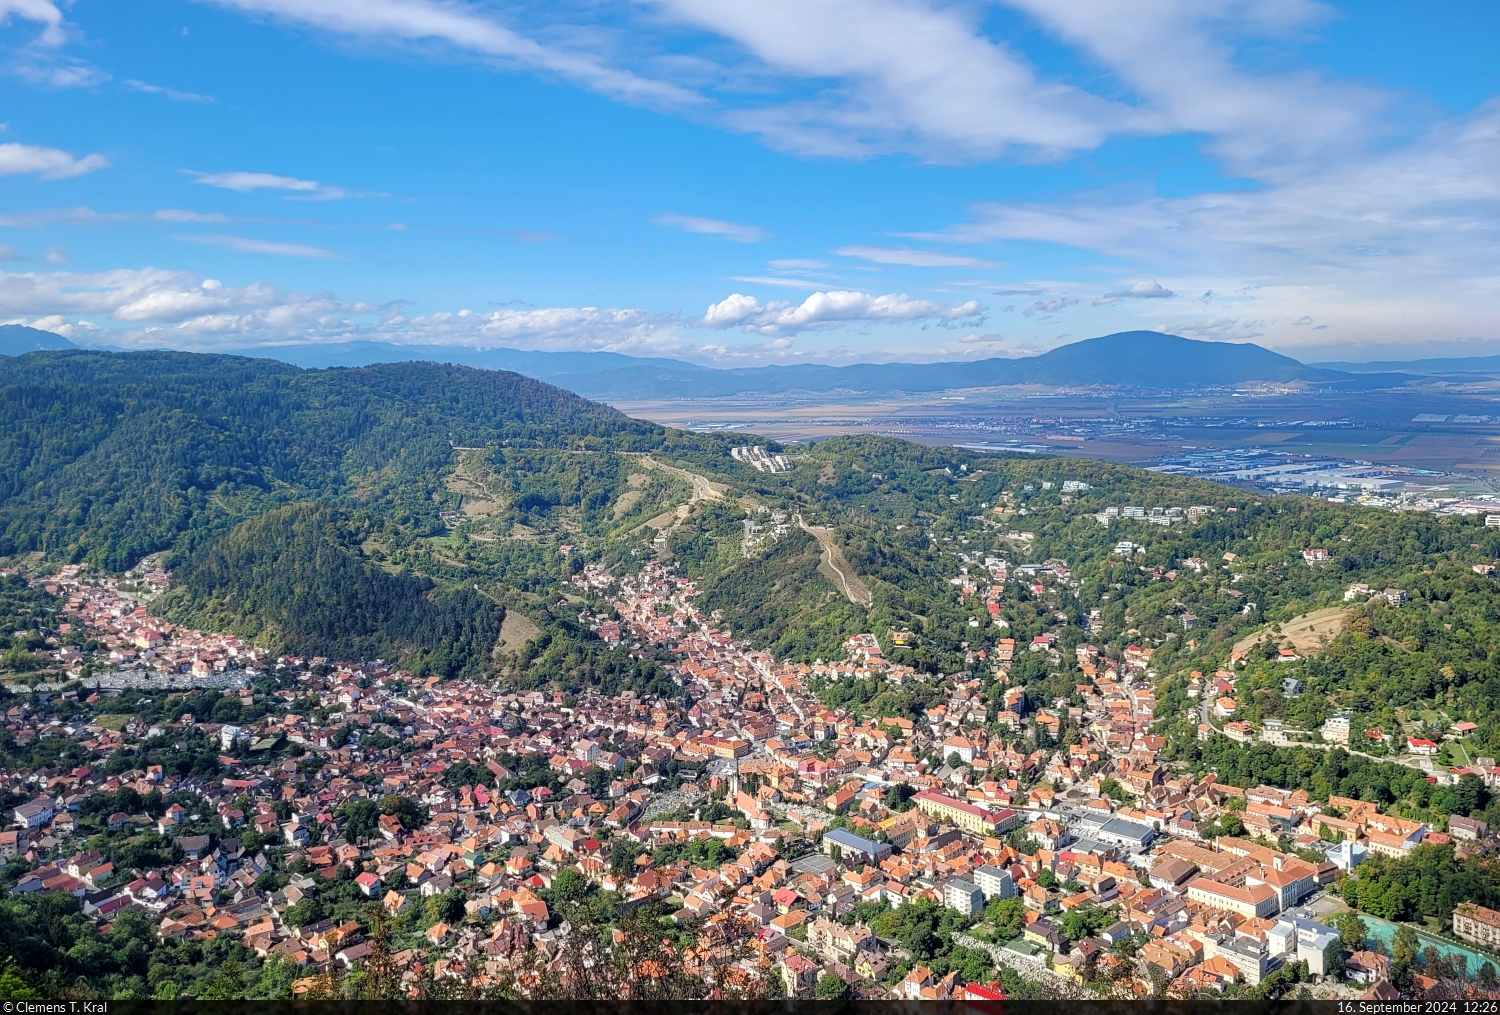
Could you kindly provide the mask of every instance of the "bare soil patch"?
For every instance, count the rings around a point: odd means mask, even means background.
[[[1329,607],[1294,618],[1283,624],[1280,634],[1274,633],[1269,626],[1235,642],[1233,652],[1245,651],[1267,640],[1274,640],[1279,646],[1292,648],[1304,658],[1314,655],[1339,634],[1356,610],[1345,607]]]
[[[541,634],[541,630],[534,622],[524,615],[514,610],[506,609],[496,647],[496,652],[509,652],[518,650]]]

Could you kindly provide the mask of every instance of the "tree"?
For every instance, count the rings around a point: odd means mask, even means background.
[[[209,984],[198,996],[201,1000],[219,1001],[243,999],[245,993],[239,963],[232,958],[223,964]]]
[[[903,812],[911,809],[914,805],[909,801],[915,792],[914,786],[904,783],[893,783],[888,787],[884,796],[884,803],[887,809],[896,812]]]
[[[853,996],[852,987],[840,977],[825,973],[818,978],[815,988],[815,997],[821,1000],[846,1000]]]
[[[1344,948],[1352,952],[1362,950],[1365,946],[1368,934],[1368,929],[1364,920],[1355,912],[1350,909],[1339,914],[1335,919],[1335,926],[1339,930],[1341,942]]]
[[[1410,987],[1416,970],[1419,950],[1419,939],[1414,929],[1406,925],[1397,926],[1391,942],[1391,958],[1390,975],[1391,983],[1399,989],[1404,991]]]
[[[0,971],[0,996],[7,1000],[26,1001],[38,1001],[43,999],[43,995],[34,989],[24,978],[13,960],[9,960]]]
[[[381,802],[381,814],[394,815],[400,822],[403,828],[409,831],[422,827],[426,822],[428,816],[424,808],[415,801],[407,797],[396,795],[386,795]]]
[[[994,927],[996,940],[1000,942],[1010,941],[1019,935],[1025,915],[1025,905],[1019,897],[1002,899],[997,896],[989,900],[985,913],[986,920]]]
[[[1469,817],[1475,811],[1483,808],[1487,794],[1483,781],[1473,773],[1463,774],[1454,788],[1454,795],[1456,799],[1456,813]]]
[[[455,887],[442,894],[430,896],[424,907],[424,915],[429,926],[441,922],[452,924],[461,921],[466,913],[465,905],[466,897],[462,889]]]
[[[1232,837],[1239,837],[1245,835],[1245,827],[1240,817],[1232,812],[1227,812],[1221,816],[1218,823],[1223,834]]]
[[[356,799],[339,810],[338,815],[342,821],[342,829],[344,837],[352,842],[374,838],[378,835],[378,823],[381,813],[379,805],[367,799]]]
[[[287,925],[295,928],[314,923],[324,918],[325,914],[323,908],[315,897],[307,896],[286,910],[283,914],[283,920]]]
[[[551,896],[558,902],[571,902],[583,897],[587,893],[588,884],[583,874],[576,867],[567,867],[558,872],[554,878],[551,887]]]

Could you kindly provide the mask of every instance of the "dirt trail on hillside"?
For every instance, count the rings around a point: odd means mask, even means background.
[[[844,593],[851,603],[868,608],[872,605],[873,598],[869,590],[856,575],[836,542],[833,530],[827,527],[807,525],[799,513],[794,517],[800,528],[817,539],[823,550],[819,571]]]
[[[687,501],[648,520],[643,526],[658,529],[658,538],[664,547],[678,527],[689,517],[693,507],[702,501],[720,501],[728,487],[713,482],[706,477],[690,471],[656,461],[649,455],[641,455],[640,460],[644,465],[670,473],[688,481],[691,487],[690,497]]]

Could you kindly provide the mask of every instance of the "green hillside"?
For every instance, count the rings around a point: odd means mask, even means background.
[[[1264,495],[1092,460],[992,456],[871,437],[838,437],[795,452],[792,472],[759,473],[731,458],[729,448],[758,440],[746,434],[691,434],[645,423],[519,375],[418,363],[319,372],[237,357],[42,352],[0,361],[0,556],[9,562],[80,561],[117,570],[159,552],[176,574],[170,614],[181,622],[228,629],[296,653],[392,658],[425,674],[493,676],[522,687],[674,690],[654,658],[606,648],[578,624],[578,611],[610,608],[569,581],[588,561],[604,562],[621,575],[660,555],[700,582],[699,605],[752,644],[794,661],[840,658],[848,635],[872,631],[890,659],[927,673],[988,672],[998,638],[1012,637],[1020,648],[1009,677],[1035,707],[1079,701],[1076,646],[1086,642],[1117,662],[1131,645],[1150,648],[1159,688],[1158,724],[1189,764],[1220,765],[1195,739],[1201,715],[1187,691],[1191,673],[1228,668],[1236,645],[1262,635],[1232,672],[1240,718],[1256,726],[1277,718],[1316,744],[1316,727],[1336,710],[1391,737],[1361,748],[1378,758],[1398,750],[1404,738],[1468,719],[1479,726],[1461,752],[1500,754],[1500,604],[1494,580],[1472,569],[1500,558],[1500,532],[1471,517],[1439,517]],[[1406,590],[1406,606],[1356,599],[1296,662],[1281,662],[1276,650],[1309,612],[1339,607],[1351,583]],[[922,707],[922,693],[829,687],[828,699],[858,709]],[[514,611],[538,632],[503,652],[493,651],[500,622]],[[987,609],[988,557],[1009,561],[995,622]],[[1390,781],[1415,809],[1452,803],[1400,780]],[[1017,566],[1058,561],[1067,577],[1023,575]],[[1053,652],[1024,651],[1039,634],[1051,636]],[[1328,562],[1309,567],[1301,551],[1326,549]],[[992,705],[1004,688],[985,684]]]
[[[359,548],[370,527],[327,506],[300,504],[272,510],[242,523],[206,547],[181,569],[168,617],[243,635],[276,650],[349,659],[402,658],[423,670],[447,676],[476,675],[483,669],[500,630],[502,610],[469,587],[438,591],[430,579],[408,573],[388,574],[369,561]]]

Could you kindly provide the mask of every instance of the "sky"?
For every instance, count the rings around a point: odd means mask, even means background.
[[[84,345],[207,351],[346,340],[660,355],[714,365],[956,359],[1027,355],[1083,338],[1136,329],[1264,345],[1308,361],[1500,354],[1500,6],[1294,0],[561,0],[488,3],[471,0],[0,0],[0,321],[49,329]]]

